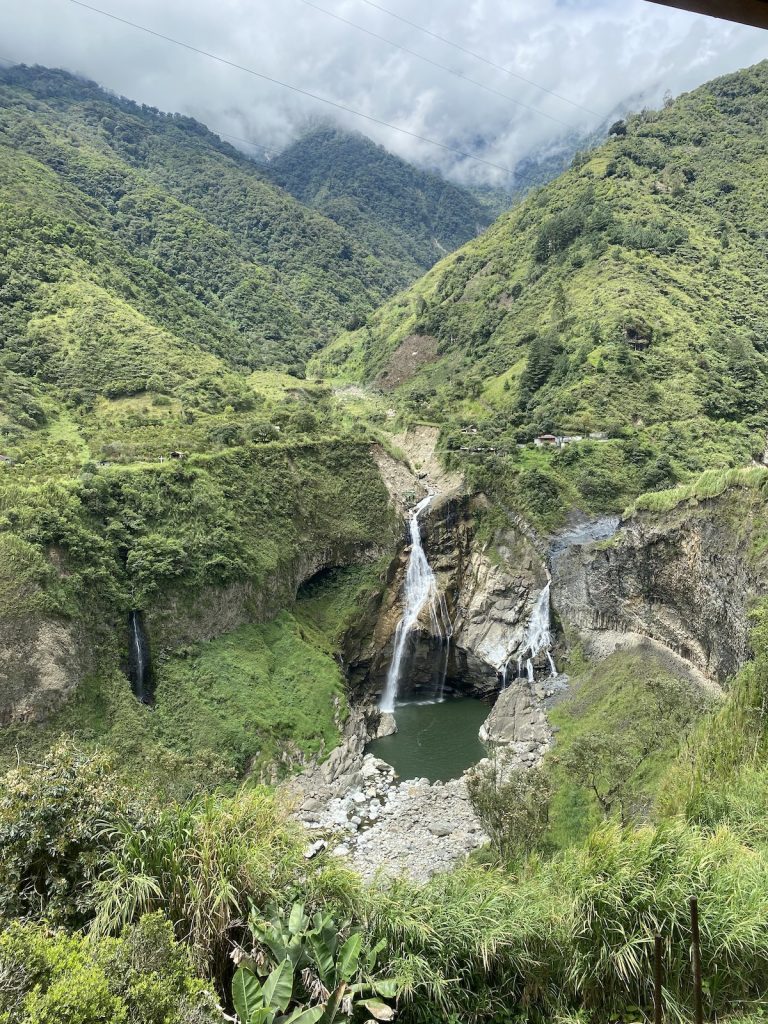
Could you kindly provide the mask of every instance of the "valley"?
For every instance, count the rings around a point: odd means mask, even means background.
[[[684,1022],[690,997],[688,895],[701,897],[708,1012],[719,1020],[752,1024],[765,1014],[768,841],[765,832],[768,666],[768,322],[765,318],[768,62],[616,122],[610,136],[493,221],[476,193],[413,167],[362,137],[327,127],[310,131],[268,166],[248,159],[196,121],[129,102],[69,73],[21,66],[0,72],[0,764],[0,1023],[141,1024],[266,1024],[290,1006],[315,1022],[366,990],[375,1020],[618,1024],[649,1017],[652,939],[663,932],[668,1006]],[[297,974],[284,1006],[243,1017],[236,988],[287,965]]]

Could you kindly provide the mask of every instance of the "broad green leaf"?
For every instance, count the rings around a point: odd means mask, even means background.
[[[304,904],[296,903],[292,906],[289,918],[288,927],[291,935],[295,935],[305,930],[309,922],[304,913]]]
[[[279,1019],[277,1024],[316,1024],[322,1017],[324,1013],[324,1006],[320,1005],[306,1009],[298,1008],[293,1011],[291,1015]]]
[[[395,1013],[394,1009],[382,1001],[375,999],[362,1000],[358,1005],[362,1006],[378,1021],[389,1021],[393,1020]]]
[[[351,934],[340,949],[338,960],[337,970],[340,980],[346,981],[350,981],[357,972],[358,963],[362,945],[362,936],[359,932]]]
[[[318,973],[324,985],[329,989],[335,987],[335,975],[333,953],[322,933],[313,932],[308,934],[308,940]]]
[[[275,1013],[272,1008],[262,1006],[253,1011],[248,1019],[247,1024],[273,1024]]]
[[[263,1000],[266,1005],[285,1011],[290,1003],[293,990],[293,966],[290,959],[285,959],[269,976],[263,986]]]
[[[262,996],[262,986],[251,969],[242,965],[235,973],[232,984],[232,996],[235,1009],[242,1024],[249,1024],[251,1016],[255,1010],[263,1005]]]
[[[381,939],[376,945],[369,950],[366,956],[366,967],[368,972],[370,972],[374,969],[380,953],[386,948],[386,939]]]
[[[379,995],[387,999],[392,999],[396,998],[399,989],[398,982],[392,978],[374,980],[372,983],[373,990]]]

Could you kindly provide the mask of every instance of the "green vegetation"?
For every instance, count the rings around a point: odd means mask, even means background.
[[[406,285],[431,266],[441,257],[477,235],[510,203],[508,197],[486,196],[483,202],[466,189],[448,182],[436,175],[419,170],[362,135],[327,126],[313,130],[300,138],[267,164],[264,171],[272,180],[306,205],[317,210],[346,229],[359,240]]]
[[[568,506],[591,512],[621,512],[637,495],[691,480],[705,471],[735,468],[762,454],[768,421],[765,414],[768,377],[765,316],[759,298],[767,284],[763,188],[768,171],[764,129],[768,112],[768,64],[764,63],[686,94],[659,112],[645,111],[628,119],[625,132],[579,158],[567,173],[534,193],[481,236],[434,267],[408,291],[390,300],[356,331],[343,334],[313,359],[314,371],[383,388],[402,416],[440,422],[444,457],[501,506],[512,506],[545,531],[560,523]],[[403,377],[400,345],[419,339],[436,354]],[[585,439],[556,449],[531,449],[532,438],[545,432],[580,436]],[[393,391],[391,372],[399,367]]]
[[[97,940],[36,925],[17,923],[0,933],[0,1023],[5,1024],[176,1024],[217,1024],[222,1018],[216,1002],[204,982],[195,977],[187,949],[175,941],[171,924],[161,914],[147,915],[117,938]]]
[[[619,817],[622,822],[645,817],[661,781],[675,760],[680,744],[707,710],[713,699],[702,692],[700,685],[677,662],[647,645],[633,650],[616,652],[593,666],[575,674],[567,697],[553,708],[548,717],[556,731],[556,745],[545,758],[545,768],[554,792],[550,807],[550,841],[559,848],[584,839],[603,818]]]
[[[656,513],[668,512],[686,502],[701,501],[717,497],[732,488],[741,488],[762,489],[766,482],[766,468],[761,465],[728,470],[708,470],[692,481],[667,490],[652,492],[640,495],[626,512],[628,516],[641,511],[650,511]]]

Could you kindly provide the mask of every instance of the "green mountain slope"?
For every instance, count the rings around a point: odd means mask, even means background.
[[[306,354],[403,284],[402,274],[384,266],[360,241],[331,221],[307,209],[266,180],[257,166],[192,119],[169,115],[119,99],[65,72],[13,67],[0,75],[0,137],[2,229],[4,269],[1,330],[8,335],[23,335],[31,312],[57,305],[51,294],[65,282],[86,280],[105,288],[116,299],[128,302],[148,320],[239,366],[256,367],[279,365],[299,369]]]
[[[447,182],[437,175],[421,171],[360,134],[347,132],[331,127],[321,127],[304,135],[270,162],[265,169],[270,178],[302,202],[346,228],[386,264],[399,269],[404,285],[431,266],[441,257],[477,235],[504,207],[495,198],[496,208],[488,201],[482,202],[468,190]]]
[[[625,132],[578,160],[565,175],[533,194],[479,238],[438,264],[415,286],[377,311],[360,330],[342,336],[315,360],[315,372],[364,381],[387,392],[407,415],[443,423],[443,445],[477,482],[547,527],[574,504],[593,511],[618,510],[638,492],[667,485],[709,466],[731,466],[762,455],[768,423],[768,325],[763,298],[768,280],[766,121],[768,117],[768,63],[706,84],[659,112],[645,112],[629,119]],[[599,436],[549,451],[529,444],[541,432]]]
[[[345,701],[335,645],[287,612],[273,628],[263,624],[294,604],[298,587],[320,570],[350,569],[350,591],[379,586],[373,565],[397,534],[387,495],[366,442],[326,388],[298,377],[308,354],[402,283],[352,235],[266,181],[259,168],[195,122],[137,106],[63,72],[19,68],[0,74],[0,651],[0,726],[53,712],[77,688],[76,708],[65,724],[91,738],[113,730],[127,761],[175,750],[189,769],[196,757],[241,772],[280,757],[295,759],[336,741]],[[136,706],[128,685],[128,611],[142,610],[155,662],[158,715]],[[253,709],[244,695],[282,687],[287,698]],[[228,659],[229,668],[213,687],[209,665]],[[284,649],[294,646],[297,662],[283,664]],[[220,649],[205,646],[224,634]],[[299,673],[301,658],[314,672]]]

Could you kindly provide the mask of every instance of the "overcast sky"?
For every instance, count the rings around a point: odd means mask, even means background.
[[[768,33],[664,8],[644,0],[375,0],[378,5],[484,57],[490,64],[419,31],[363,0],[315,0],[311,2],[435,63],[427,63],[297,0],[92,0],[93,5],[278,79],[506,168],[527,154],[555,144],[568,130],[589,131],[619,108],[658,104],[667,89],[676,95],[715,76],[768,58]],[[465,180],[504,180],[502,173],[392,130],[367,122],[79,7],[69,0],[14,0],[0,4],[0,57],[75,70],[134,100],[193,115],[214,129],[257,142],[275,152],[313,119],[332,117],[359,129],[402,156]],[[464,80],[468,77],[486,86],[485,90]],[[536,85],[491,66],[498,65]]]

